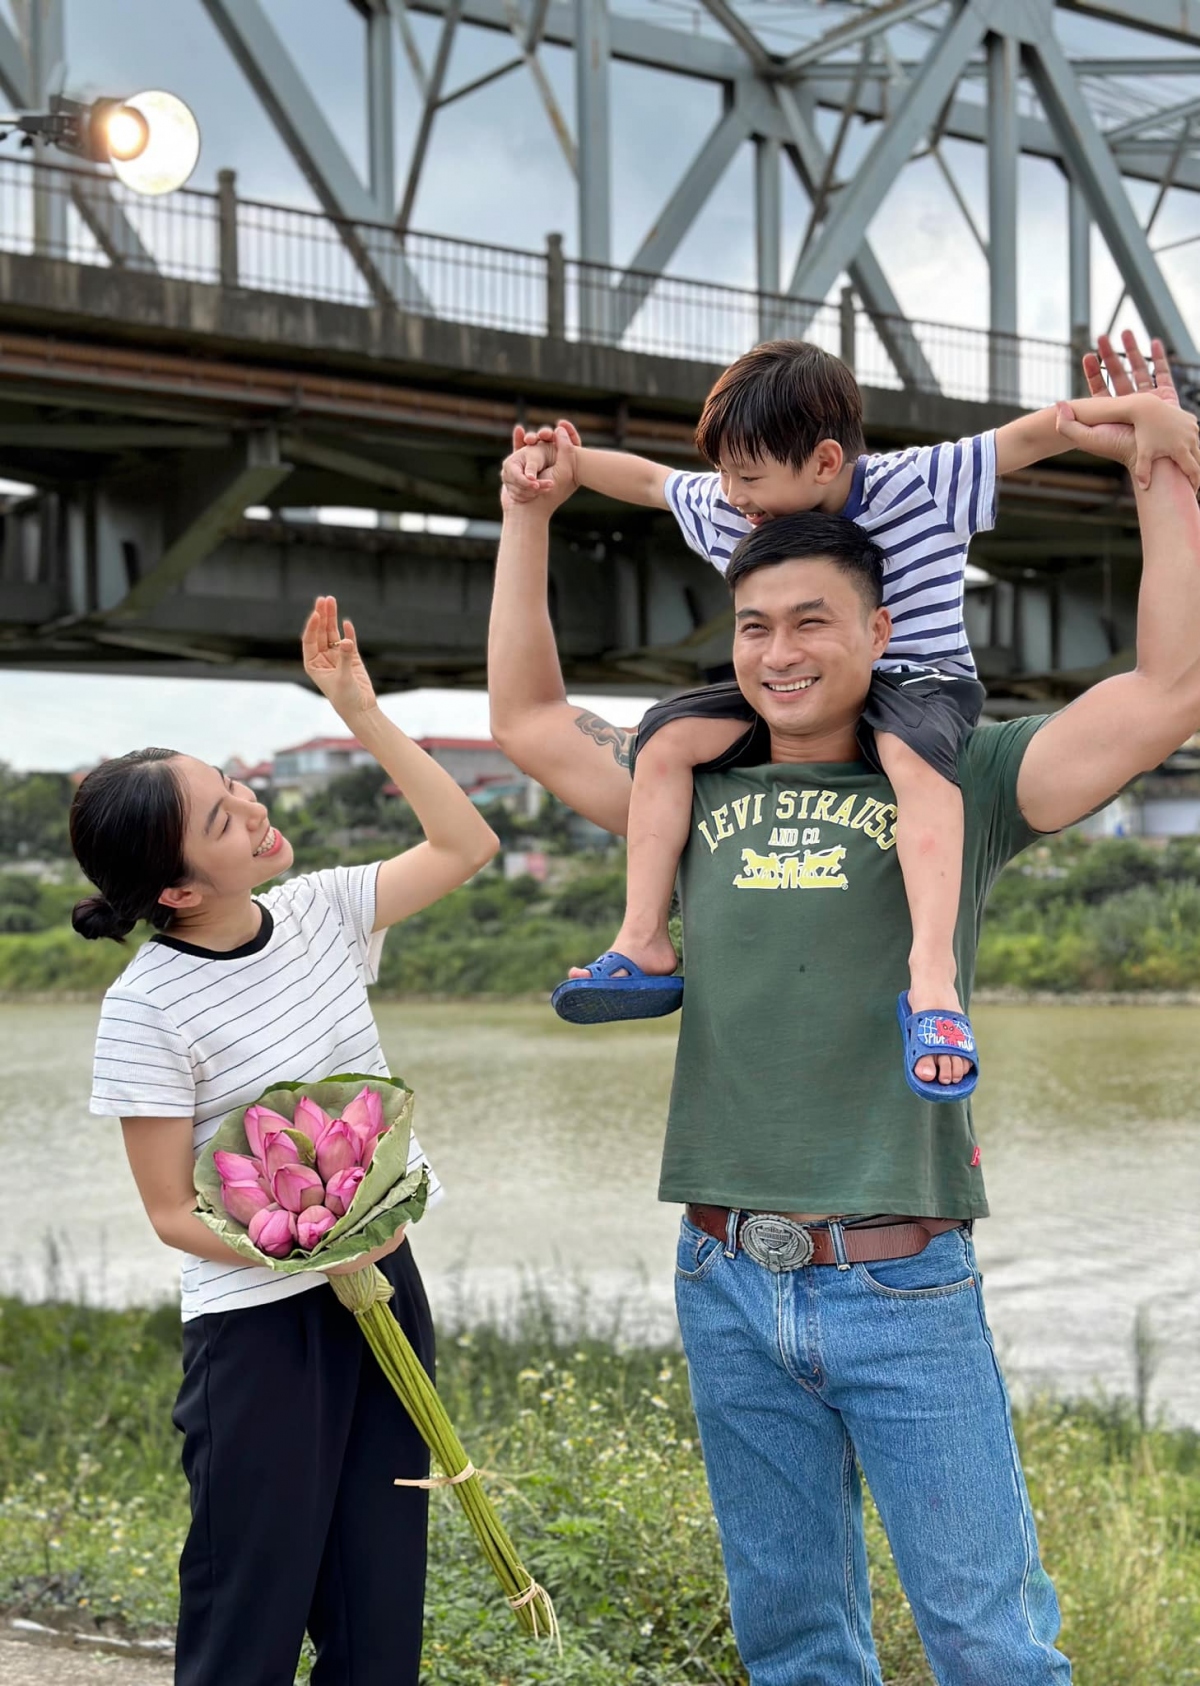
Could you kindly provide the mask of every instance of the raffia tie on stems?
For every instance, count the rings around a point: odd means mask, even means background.
[[[559,1627],[551,1598],[522,1565],[513,1544],[464,1449],[433,1386],[410,1343],[385,1305],[393,1289],[374,1266],[355,1272],[328,1277],[340,1302],[353,1312],[376,1359],[444,1475],[417,1482],[399,1481],[397,1485],[452,1486],[483,1551],[522,1629],[531,1636],[553,1639],[561,1647]]]
[[[421,1479],[396,1478],[392,1484],[399,1486],[430,1490],[446,1486],[456,1486],[479,1472],[469,1461],[465,1468],[454,1475],[444,1475]]]

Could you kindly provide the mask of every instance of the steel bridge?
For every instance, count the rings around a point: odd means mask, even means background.
[[[1106,322],[1093,306],[1092,249],[1102,241],[1120,273],[1125,318],[1166,339],[1186,390],[1200,390],[1200,352],[1157,233],[1165,208],[1200,189],[1200,0],[1051,4],[1049,0],[888,0],[882,4],[704,0],[342,0],[362,37],[369,168],[358,174],[261,0],[172,0],[205,10],[305,175],[319,210],[256,201],[224,170],[214,190],[139,202],[94,169],[64,169],[41,157],[0,161],[0,473],[33,489],[7,501],[0,558],[0,662],[32,668],[294,677],[296,624],[314,590],[335,588],[361,626],[374,667],[388,686],[480,684],[494,545],[496,464],[514,419],[573,414],[588,439],[690,463],[692,421],[717,368],[761,337],[803,334],[842,354],[863,384],[871,443],[885,445],[975,431],[1072,390],[1077,353]],[[1132,504],[1122,480],[1083,460],[1065,459],[1005,482],[998,531],[977,542],[968,629],[998,709],[1069,695],[1129,659],[1139,561]],[[728,612],[720,580],[687,556],[666,519],[580,496],[564,511],[553,560],[555,613],[570,682],[591,688],[661,689],[718,670],[728,655]],[[441,112],[503,78],[541,107],[578,185],[578,227],[534,250],[484,244],[411,224]],[[916,156],[933,160],[989,269],[988,329],[924,322],[903,311],[871,229],[877,212]],[[621,62],[658,72],[665,101],[681,75],[718,89],[721,114],[628,263],[614,262],[611,74]],[[1053,162],[1066,183],[1060,260],[1069,277],[1069,324],[1060,341],[1017,335],[1018,165],[1028,155]],[[752,286],[722,286],[672,273],[673,260],[736,156],[753,154]],[[61,0],[20,0],[18,33],[0,21],[0,86],[13,104],[35,106],[51,87],[64,45]],[[952,141],[986,149],[986,205],[973,204]],[[574,56],[575,111],[571,120],[545,61],[565,48]],[[806,196],[806,228],[785,251],[784,182]],[[397,170],[396,115],[401,99],[418,109],[405,168]],[[370,527],[301,518],[329,507],[370,512]],[[456,48],[473,40],[475,71],[451,85]]]

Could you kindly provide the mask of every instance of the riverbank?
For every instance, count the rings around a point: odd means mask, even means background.
[[[977,988],[971,996],[973,1006],[1144,1007],[1200,1007],[1200,990],[1086,991],[1024,990],[1010,987]],[[417,991],[403,992],[375,988],[371,992],[376,1003],[395,1003],[411,1007],[445,1005],[488,1005],[503,1002],[516,1005],[548,1005],[550,989],[505,992],[485,991],[462,993]],[[100,1002],[102,989],[22,990],[0,989],[0,1004],[47,1005],[75,1005]]]
[[[481,1327],[442,1333],[438,1385],[475,1461],[492,1472],[491,1487],[527,1559],[554,1592],[565,1632],[561,1662],[524,1644],[494,1593],[452,1497],[435,1497],[425,1672],[431,1686],[535,1686],[552,1681],[577,1686],[738,1686],[743,1678],[730,1635],[718,1550],[680,1355],[564,1332],[542,1303],[529,1299],[512,1334]],[[174,1611],[176,1559],[188,1518],[170,1410],[178,1376],[179,1332],[175,1308],[121,1312],[0,1300],[0,1604],[26,1620],[129,1637],[169,1634]],[[1045,1556],[1061,1590],[1065,1646],[1086,1686],[1183,1686],[1200,1678],[1200,1436],[1139,1425],[1133,1412],[1117,1405],[1043,1403],[1022,1413],[1017,1423]],[[888,1686],[927,1686],[930,1680],[873,1511],[868,1531],[878,1641]]]
[[[1071,834],[1034,846],[1002,872],[990,898],[974,966],[977,1001],[1200,1004],[1200,840],[1183,838],[1157,849],[1127,838],[1091,843]],[[462,890],[405,921],[403,933],[384,945],[377,993],[386,998],[433,1001],[545,998],[571,967],[607,950],[622,915],[625,884],[620,864],[576,858],[545,883],[485,871]],[[38,881],[0,869],[0,1001],[96,999],[126,965],[137,946],[83,942],[66,921],[79,884]]]

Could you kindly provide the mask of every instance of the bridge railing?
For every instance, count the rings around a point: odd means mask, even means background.
[[[585,264],[564,255],[560,237],[551,235],[544,251],[505,247],[368,223],[344,223],[311,210],[241,198],[231,172],[222,172],[217,193],[186,189],[161,199],[143,199],[95,172],[5,158],[0,161],[0,248],[235,288],[406,311],[470,325],[613,346],[633,352],[723,364],[765,337],[793,336],[811,339],[844,357],[864,385],[938,392],[955,397],[1037,406],[1076,390],[1075,357],[1067,343],[994,335],[985,329],[868,314],[847,289],[838,303],[816,302],[699,280]]]

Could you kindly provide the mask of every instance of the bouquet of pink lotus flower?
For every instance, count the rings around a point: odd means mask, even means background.
[[[226,1116],[196,1163],[197,1214],[229,1246],[247,1260],[288,1274],[347,1265],[391,1240],[400,1226],[419,1220],[428,1198],[428,1175],[422,1163],[409,1171],[413,1094],[399,1079],[349,1074],[311,1084],[283,1083],[271,1087],[256,1103]],[[384,1309],[392,1289],[380,1271],[371,1265],[328,1278],[338,1298],[357,1318],[368,1344],[444,1474],[427,1481],[399,1485],[452,1486],[521,1626],[532,1636],[558,1637],[551,1598],[524,1568],[451,1424],[437,1392],[396,1320]]]
[[[201,1155],[194,1172],[201,1216],[223,1241],[247,1259],[289,1274],[348,1263],[391,1239],[399,1225],[419,1220],[427,1200],[428,1180],[423,1166],[407,1170],[414,1095],[403,1083],[391,1078],[336,1077],[314,1084],[276,1084],[257,1103],[228,1115]]]

